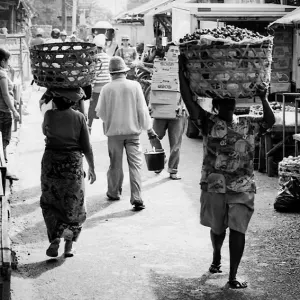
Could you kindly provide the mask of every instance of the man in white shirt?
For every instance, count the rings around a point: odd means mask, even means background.
[[[97,115],[103,120],[104,126],[104,133],[108,138],[108,149],[110,160],[110,166],[107,175],[108,187],[107,196],[109,200],[119,200],[121,195],[124,176],[122,166],[124,147],[126,152],[129,169],[131,193],[130,203],[133,205],[135,210],[140,210],[145,208],[141,194],[141,177],[142,155],[139,136],[143,130],[147,130],[149,138],[157,137],[152,128],[152,122],[140,84],[137,82],[126,79],[126,74],[129,70],[124,61],[120,56],[112,57],[109,63],[109,71],[112,77],[112,81],[104,86],[101,91],[99,101],[96,110]]]

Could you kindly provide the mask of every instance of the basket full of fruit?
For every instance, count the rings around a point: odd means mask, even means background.
[[[246,29],[243,29],[232,26],[227,26],[213,29],[204,29],[198,30],[191,35],[187,35],[179,41],[180,51],[185,60],[186,73],[190,83],[191,90],[199,96],[217,97],[224,98],[228,97],[241,98],[247,98],[255,96],[257,85],[261,83],[270,83],[272,58],[273,36],[264,36]]]
[[[97,52],[95,44],[91,43],[75,42],[69,42],[65,43],[53,43],[37,45],[30,49],[31,68],[34,79],[37,85],[48,88],[52,87],[67,88],[72,88],[83,87],[91,84],[95,76],[96,58],[96,54]]]
[[[289,181],[292,177],[300,179],[300,156],[294,157],[295,156],[284,157],[283,159],[278,165],[279,184],[282,186]]]

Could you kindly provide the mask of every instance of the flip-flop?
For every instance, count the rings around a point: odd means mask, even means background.
[[[248,286],[246,281],[230,280],[227,283],[229,288],[234,289],[243,289],[248,287]]]
[[[222,273],[221,266],[221,264],[217,265],[213,264],[212,263],[209,269],[209,272],[214,274],[217,273]]]

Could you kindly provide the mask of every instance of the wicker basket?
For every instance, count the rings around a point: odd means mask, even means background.
[[[190,87],[193,92],[200,96],[217,97],[226,98],[224,97],[245,98],[254,97],[257,84],[264,82],[269,84],[271,77],[271,71],[273,40],[272,38],[264,38],[266,39],[245,43],[238,43],[226,44],[218,42],[212,43],[210,45],[190,43],[180,44],[180,51],[186,58],[187,75],[190,82]]]
[[[96,47],[93,43],[71,42],[66,43],[56,43],[37,45],[30,49],[31,67],[34,80],[37,85],[44,87],[74,88],[87,86],[87,85],[91,84],[95,76],[96,56]]]

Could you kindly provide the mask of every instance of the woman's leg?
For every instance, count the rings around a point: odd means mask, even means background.
[[[209,270],[212,273],[216,273],[223,272],[220,270],[221,264],[221,249],[223,245],[224,240],[226,235],[226,231],[223,232],[225,233],[219,234],[215,234],[211,229],[210,233],[213,250],[213,259],[212,264]]]

